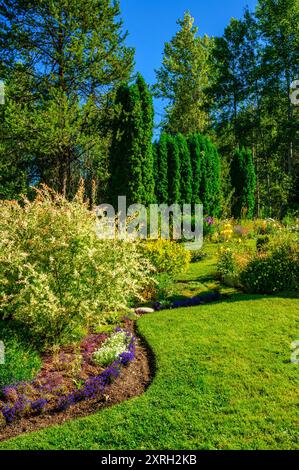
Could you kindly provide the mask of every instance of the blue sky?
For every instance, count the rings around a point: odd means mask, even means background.
[[[177,30],[176,20],[184,15],[185,10],[189,10],[195,19],[195,23],[199,28],[200,35],[207,34],[212,36],[221,35],[231,17],[240,18],[247,4],[251,10],[255,7],[257,0],[120,0],[122,15],[125,27],[129,32],[129,36],[127,40],[128,45],[133,45],[136,49],[136,70],[142,73],[148,82],[153,83],[155,77],[154,70],[160,66],[165,42],[170,40]]]
[[[177,30],[176,20],[183,17],[185,11],[189,10],[195,19],[195,23],[199,28],[199,35],[207,34],[211,36],[221,36],[231,17],[237,18],[241,18],[247,5],[252,11],[257,4],[257,0],[120,0],[122,15],[124,22],[124,27],[128,30],[129,34],[127,44],[136,48],[136,70],[142,74],[148,83],[152,84],[155,80],[155,74],[154,70],[160,67],[162,60],[162,55],[164,47],[164,43],[170,40]],[[163,103],[159,100],[155,100],[155,109],[158,114],[163,113]],[[158,115],[155,121],[159,121]]]

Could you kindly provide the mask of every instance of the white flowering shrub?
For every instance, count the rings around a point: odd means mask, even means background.
[[[127,335],[126,331],[120,331],[115,333],[103,343],[102,347],[93,354],[93,359],[96,364],[103,367],[107,366],[113,363],[117,359],[118,359],[120,355],[127,351],[128,347],[131,337]]]
[[[78,194],[74,201],[68,201],[48,188],[43,187],[33,202],[25,200],[20,203],[13,201],[0,201],[0,315],[4,318],[14,318],[27,326],[36,341],[44,346],[75,340],[82,336],[91,325],[100,323],[105,314],[126,309],[133,298],[142,300],[142,293],[151,281],[151,267],[136,245],[129,242],[98,239],[95,230],[96,216],[83,201],[82,193]]]

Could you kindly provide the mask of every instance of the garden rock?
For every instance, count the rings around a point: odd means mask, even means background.
[[[142,307],[135,309],[135,313],[139,315],[146,314],[154,313],[155,311],[155,310],[151,308]]]

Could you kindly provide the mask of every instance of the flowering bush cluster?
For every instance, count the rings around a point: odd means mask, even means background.
[[[148,258],[150,262],[154,267],[157,273],[167,273],[172,276],[184,272],[188,268],[191,258],[190,252],[181,244],[172,241],[160,239],[156,241],[149,241],[141,245],[141,250],[144,256]]]
[[[99,371],[93,361],[94,352],[98,349],[100,344],[104,344],[107,338],[102,335],[92,335],[82,342],[80,354],[60,353],[59,359],[52,358],[50,362],[45,361],[44,369],[33,381],[3,388],[1,392],[2,398],[0,402],[0,424],[12,423],[16,419],[24,416],[37,415],[47,411],[62,411],[74,404],[103,395],[105,388],[119,376],[121,368],[135,359],[135,339],[128,331],[118,330],[116,334],[126,338],[126,348],[113,358],[104,370]],[[79,356],[80,368],[76,371],[74,364]]]
[[[88,328],[99,323],[106,312],[113,312],[125,310],[133,298],[142,299],[142,293],[146,285],[151,282],[151,266],[135,244],[123,241],[99,240],[96,235],[96,216],[83,201],[80,192],[72,203],[45,187],[37,192],[37,196],[33,202],[25,200],[21,204],[14,201],[0,202],[0,314],[5,318],[12,318],[26,325],[35,340],[42,346],[75,341],[85,335]]]
[[[218,271],[221,278],[225,283],[239,287],[243,287],[247,292],[258,293],[271,294],[288,290],[293,291],[298,290],[299,280],[299,240],[298,235],[283,231],[274,236],[264,235],[258,238],[255,252],[241,245],[232,245],[220,248],[218,263]]]
[[[240,280],[245,289],[250,292],[259,293],[272,294],[284,291],[298,291],[299,283],[299,240],[298,236],[286,236],[272,239],[267,244],[267,250],[259,253],[254,256],[240,274]]]

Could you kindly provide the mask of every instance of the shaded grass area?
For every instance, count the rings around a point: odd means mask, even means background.
[[[18,382],[30,380],[37,374],[41,366],[41,359],[39,354],[31,344],[30,340],[25,331],[20,325],[12,321],[8,321],[0,320],[0,341],[2,341],[4,345],[5,359],[5,364],[0,364],[0,389],[4,386],[13,384]]]
[[[203,260],[191,264],[187,272],[177,276],[176,283],[176,292],[172,300],[180,300],[185,299],[199,295],[203,295],[212,293],[218,290],[221,294],[230,295],[238,293],[238,290],[234,288],[222,285],[217,278],[217,262],[219,245],[213,244],[205,244],[203,250],[206,254],[206,256]]]
[[[298,401],[299,380],[298,365],[290,363],[290,344],[299,337],[298,310],[298,299],[236,295],[231,300],[199,307],[166,311],[143,317],[138,321],[140,332],[148,341],[155,354],[157,372],[152,384],[144,395],[94,415],[29,435],[22,436],[1,444],[0,449],[211,449],[299,449],[298,422],[299,418]]]

